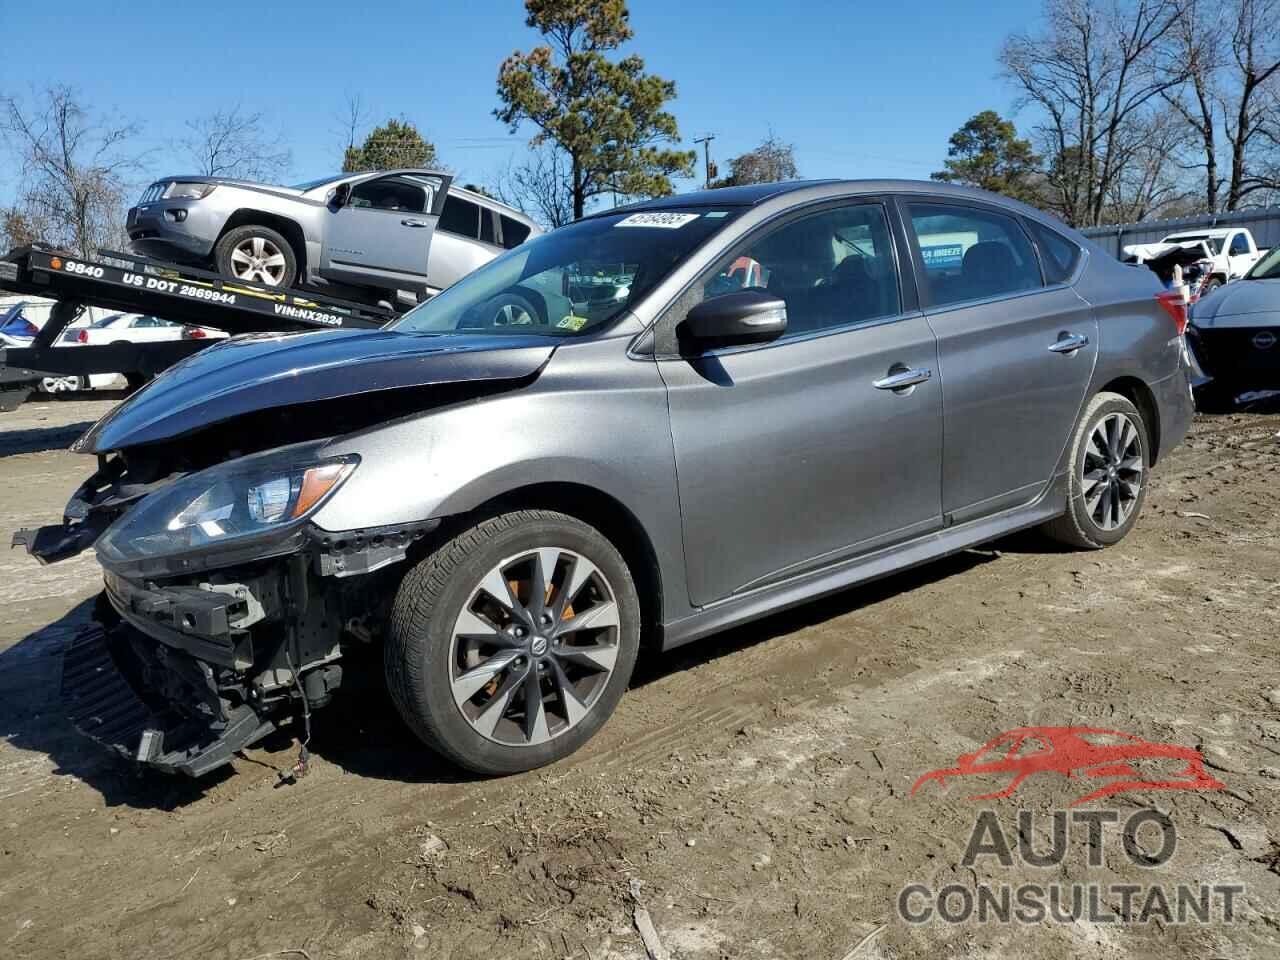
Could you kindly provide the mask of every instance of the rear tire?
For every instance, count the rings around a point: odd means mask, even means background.
[[[632,577],[619,551],[595,529],[568,515],[542,510],[522,510],[493,517],[457,534],[410,570],[397,591],[383,657],[390,694],[405,722],[424,743],[462,767],[486,775],[510,774],[549,764],[575,752],[607,721],[628,685],[639,647],[641,609]]]
[[[241,281],[270,287],[291,288],[297,278],[297,255],[285,237],[270,228],[257,225],[247,225],[228,230],[215,245],[214,258],[218,272]]]
[[[1149,429],[1137,408],[1123,395],[1102,391],[1088,403],[1072,438],[1069,472],[1069,492],[1067,508],[1063,515],[1043,525],[1041,530],[1054,540],[1080,549],[1099,549],[1117,543],[1125,537],[1136,522],[1145,500],[1150,459]]]

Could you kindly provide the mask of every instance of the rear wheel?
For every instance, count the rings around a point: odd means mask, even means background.
[[[1068,506],[1065,513],[1044,526],[1044,532],[1058,541],[1083,549],[1097,549],[1119,542],[1135,524],[1145,499],[1147,474],[1150,461],[1147,426],[1140,412],[1126,397],[1104,391],[1089,401],[1072,440]]]
[[[218,242],[215,248],[215,262],[219,272],[242,281],[273,287],[291,288],[297,276],[297,257],[290,244],[281,234],[269,228],[256,225],[248,225],[229,230]]]
[[[639,647],[640,607],[633,580],[622,556],[599,532],[571,516],[532,509],[504,514],[480,523],[442,545],[406,575],[397,594],[384,658],[390,694],[408,725],[427,744],[460,765],[484,774],[506,774],[542,766],[573,753],[601,727],[615,708],[629,681]]]
[[[60,377],[48,377],[42,378],[39,384],[39,391],[50,394],[61,394],[75,392],[85,389],[85,379],[77,376],[62,376]]]

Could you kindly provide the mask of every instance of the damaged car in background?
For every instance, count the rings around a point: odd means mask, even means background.
[[[218,343],[171,368],[91,428],[73,448],[97,458],[98,470],[71,498],[62,524],[18,533],[17,540],[46,563],[95,547],[107,586],[95,627],[67,647],[63,688],[77,726],[144,765],[198,776],[339,695],[355,650],[376,651],[398,712],[423,742],[461,766],[490,775],[530,769],[570,755],[603,725],[623,695],[642,645],[661,650],[1031,526],[1079,549],[1117,544],[1138,522],[1152,466],[1183,437],[1192,416],[1183,301],[1040,211],[979,191],[931,183],[875,181],[776,184],[722,189],[595,214],[515,248],[382,329],[243,336]]]

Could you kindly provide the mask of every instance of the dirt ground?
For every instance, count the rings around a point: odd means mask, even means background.
[[[293,763],[297,745],[284,732],[205,783],[136,774],[79,737],[60,716],[57,693],[61,645],[85,619],[100,576],[92,556],[42,569],[18,550],[0,557],[0,956],[42,958],[472,957],[645,958],[635,909],[646,909],[664,951],[673,958],[1259,958],[1280,954],[1280,411],[1198,419],[1191,438],[1157,467],[1143,520],[1125,543],[1099,554],[1061,552],[1025,535],[856,590],[644,663],[615,717],[579,755],[542,772],[478,781],[427,754],[401,726],[375,682],[317,715],[312,774],[282,787],[276,771]],[[1009,781],[911,787],[918,777],[1016,726],[1100,726],[1203,751],[1210,790],[1136,789],[1080,805],[1119,816],[1095,839],[1073,826],[1062,862],[1048,868],[963,856],[983,808],[1014,844],[1021,810],[1035,815],[1023,835],[1040,851],[1052,843],[1051,810],[1064,810],[1099,784],[1047,772],[1031,777],[1006,799],[970,800]],[[33,402],[0,422],[0,532],[54,519],[91,464],[64,449],[111,401]],[[1026,883],[1100,885],[1101,911],[1039,923],[904,921],[896,904],[903,887],[990,889]],[[1171,924],[1159,911],[1117,923],[1119,884],[1174,890],[1179,884],[1240,884],[1232,918]],[[1147,807],[1168,815],[1177,847],[1161,866],[1141,867],[1121,844],[1121,824]]]

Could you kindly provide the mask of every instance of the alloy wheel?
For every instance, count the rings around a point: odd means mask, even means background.
[[[1125,413],[1115,412],[1103,417],[1093,428],[1086,448],[1082,472],[1082,490],[1087,512],[1094,523],[1102,530],[1112,531],[1126,523],[1137,504],[1144,477],[1144,461],[1139,429]]]
[[[80,378],[76,376],[65,376],[61,377],[46,377],[41,380],[41,387],[44,392],[54,394],[78,391],[80,387]]]
[[[455,704],[469,724],[485,738],[509,746],[537,746],[562,735],[582,722],[607,686],[619,653],[619,610],[615,592],[601,570],[587,558],[566,548],[546,547],[520,553],[497,564],[474,589],[455,622],[451,646],[450,683]]]
[[[230,257],[231,271],[236,278],[244,281],[260,283],[269,286],[279,285],[286,271],[286,258],[278,246],[272,240],[262,237],[247,237],[232,249]]]

